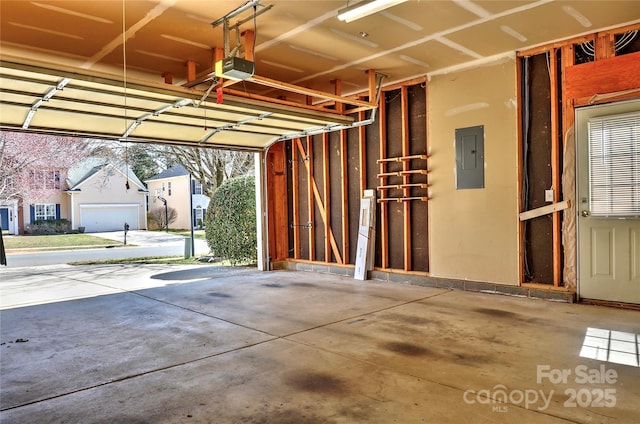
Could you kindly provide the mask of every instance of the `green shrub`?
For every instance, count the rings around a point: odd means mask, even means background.
[[[255,184],[254,176],[246,176],[229,179],[217,188],[210,202],[205,219],[205,236],[210,249],[215,256],[228,260],[233,264],[255,262],[257,255]]]
[[[40,235],[66,234],[71,232],[71,222],[66,219],[61,219],[57,220],[37,220],[30,223],[25,226],[25,234]]]

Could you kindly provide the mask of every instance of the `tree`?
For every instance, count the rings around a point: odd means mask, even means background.
[[[165,159],[162,149],[155,145],[147,144],[126,143],[114,141],[98,140],[89,140],[92,156],[107,158],[114,163],[128,166],[135,175],[143,182],[157,174],[164,168],[166,168]]]
[[[206,148],[187,147],[169,146],[168,152],[175,161],[181,165],[202,185],[205,195],[212,198],[215,191],[225,180],[236,177],[250,174],[254,168],[254,154],[248,152],[230,151]]]
[[[167,207],[166,212],[164,206],[162,207],[158,207],[150,210],[148,214],[148,218],[152,224],[155,224],[155,228],[160,229],[166,228],[166,222],[165,211],[168,217],[169,224],[173,223],[177,218],[177,210],[171,207]]]
[[[43,201],[54,191],[58,191],[65,188],[66,172],[75,163],[85,158],[91,151],[83,139],[78,138],[2,131],[0,135],[0,203],[11,199],[22,198],[34,202]]]
[[[160,167],[158,161],[153,156],[153,149],[148,149],[146,145],[142,144],[136,144],[128,148],[127,161],[135,175],[143,182],[147,180],[160,172]]]
[[[214,255],[230,260],[232,265],[241,262],[256,261],[257,251],[255,182],[254,176],[246,176],[233,178],[226,181],[216,190],[207,209],[205,233],[207,242]]]

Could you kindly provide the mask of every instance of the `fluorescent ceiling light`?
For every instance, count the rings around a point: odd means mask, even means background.
[[[404,2],[407,0],[365,0],[345,8],[339,11],[338,15],[338,19],[348,23],[385,9]]]

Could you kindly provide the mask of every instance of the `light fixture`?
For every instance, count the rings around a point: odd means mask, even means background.
[[[405,2],[407,0],[364,0],[351,6],[349,6],[339,11],[338,15],[338,19],[348,23],[398,4]]]

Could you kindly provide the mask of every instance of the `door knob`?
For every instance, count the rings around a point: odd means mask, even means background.
[[[588,210],[585,210],[581,211],[582,218],[583,217],[588,217],[590,214]]]

